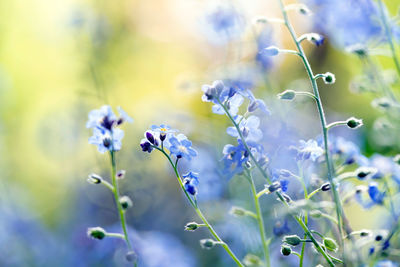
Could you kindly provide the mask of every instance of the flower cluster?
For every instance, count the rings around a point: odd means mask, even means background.
[[[107,151],[120,151],[122,144],[122,139],[124,135],[124,131],[118,128],[120,126],[125,122],[133,123],[133,119],[128,116],[120,107],[118,108],[119,116],[115,115],[110,106],[102,106],[100,109],[94,110],[89,113],[89,119],[85,127],[93,129],[93,136],[89,138],[89,143],[97,146],[99,152],[103,153]]]

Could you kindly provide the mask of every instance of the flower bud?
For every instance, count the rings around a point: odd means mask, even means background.
[[[357,118],[352,117],[350,118],[346,121],[347,126],[352,129],[355,129],[362,126],[363,125],[363,121],[361,119],[357,119]]]
[[[296,92],[293,90],[285,90],[285,91],[279,94],[278,93],[278,98],[282,100],[288,100],[290,101],[294,99],[296,95]]]
[[[269,192],[271,192],[271,193],[276,191],[277,190],[281,187],[281,184],[279,182],[275,182],[270,185],[268,187]]]
[[[328,191],[332,188],[331,187],[330,183],[325,183],[320,187],[321,189],[321,191]]]
[[[289,246],[283,245],[281,247],[281,254],[284,256],[289,256],[292,252],[292,250]]]
[[[314,210],[310,211],[310,216],[314,218],[321,218],[322,214],[323,213],[319,210]]]
[[[302,4],[301,3],[298,9],[299,13],[303,15],[311,15],[312,13],[306,5]]]
[[[323,241],[323,243],[326,249],[330,251],[336,252],[338,250],[338,246],[335,240],[331,238],[324,238]]]
[[[334,84],[336,80],[335,75],[329,72],[328,72],[324,74],[323,79],[326,85],[327,84]]]
[[[102,177],[96,174],[93,173],[89,175],[87,181],[92,184],[100,184],[102,181]]]
[[[321,46],[324,42],[324,38],[323,36],[316,33],[311,33],[306,35],[307,36],[307,40],[317,46]]]
[[[247,266],[261,266],[262,264],[262,263],[261,259],[257,256],[253,254],[247,254],[243,260],[243,263]]]
[[[216,242],[214,240],[210,239],[202,239],[201,241],[200,239],[200,244],[203,249],[210,249],[215,246]]]
[[[153,147],[151,147],[151,143],[145,139],[142,139],[141,143],[140,144],[141,147],[143,152],[146,152],[151,153],[153,149]]]
[[[383,236],[381,235],[376,235],[375,240],[376,241],[378,242],[382,240],[383,238]]]
[[[126,171],[125,170],[122,170],[118,171],[116,175],[117,179],[123,179],[125,176]]]
[[[246,210],[240,207],[234,206],[233,206],[230,211],[229,213],[233,215],[238,217],[245,216],[246,214]]]
[[[132,207],[133,204],[131,199],[127,196],[124,196],[120,197],[120,202],[123,209],[125,210],[131,207]]]
[[[270,46],[265,48],[260,52],[264,55],[269,56],[275,56],[279,54],[279,48],[275,46]]]
[[[150,143],[154,145],[155,143],[155,139],[152,133],[147,131],[145,134],[147,139]]]
[[[293,246],[295,246],[299,245],[302,241],[300,237],[296,235],[286,235],[288,236],[284,236],[283,241],[283,242]]]
[[[378,171],[374,168],[366,167],[359,167],[355,172],[356,175],[358,179],[362,180],[366,178],[367,176],[371,176],[377,172]]]
[[[360,232],[360,236],[363,237],[365,237],[371,235],[371,231],[369,230],[361,230]]]
[[[190,222],[186,224],[184,230],[187,231],[194,231],[199,228],[199,224],[195,222]]]
[[[94,227],[92,228],[88,228],[87,233],[88,237],[90,237],[94,239],[99,239],[99,240],[103,239],[106,235],[106,231],[103,228],[99,227]]]
[[[136,262],[137,260],[137,254],[133,251],[129,251],[128,253],[127,251],[126,257],[125,255],[127,261],[132,262]]]

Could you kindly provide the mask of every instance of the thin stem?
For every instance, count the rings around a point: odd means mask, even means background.
[[[177,167],[178,160],[177,159],[176,164],[174,164],[170,156],[162,149],[156,146],[151,146],[155,149],[163,153],[165,157],[166,157],[173,168],[177,179],[179,184],[185,195],[201,220],[208,229],[213,236],[220,244],[226,251],[230,256],[236,263],[239,266],[244,267],[244,266],[230,248],[219,236],[208,221],[207,220],[199,208],[197,204],[189,195],[187,191],[186,191],[179,174]]]
[[[347,121],[337,121],[332,123],[331,123],[326,126],[326,127],[328,130],[335,127],[340,126],[347,125]]]
[[[300,180],[303,186],[304,196],[305,200],[309,198],[306,184],[304,178],[304,173],[303,169],[301,165],[298,166],[298,167],[300,174],[299,180]],[[302,245],[300,256],[299,267],[303,267],[305,250],[306,246],[306,245],[305,241]],[[304,216],[304,220],[306,227],[308,224],[308,211],[305,211]],[[305,235],[304,233],[304,240],[307,236],[306,233]]]
[[[125,240],[125,236],[123,234],[115,233],[106,233],[107,238],[108,237],[112,237],[119,238]]]
[[[124,238],[130,250],[132,249],[132,248],[128,235],[126,223],[125,215],[124,211],[120,202],[119,190],[116,175],[117,169],[116,171],[115,151],[112,149],[110,152],[111,163],[112,167],[111,173],[113,188],[114,198],[117,206],[121,224],[122,230],[123,228]]]
[[[266,235],[265,230],[263,218],[260,206],[259,200],[257,197],[257,193],[253,177],[252,177],[251,173],[247,168],[246,170],[246,174],[249,180],[251,185],[252,195],[254,203],[256,210],[256,218],[258,223],[261,239],[262,242],[264,255],[266,264],[268,267],[271,266],[270,261],[270,257],[268,243],[266,239]]]
[[[321,123],[324,140],[325,156],[325,160],[327,165],[328,173],[328,179],[332,189],[334,201],[336,205],[336,212],[339,224],[338,226],[339,230],[340,240],[344,252],[344,243],[342,237],[343,236],[342,231],[343,233],[342,224],[347,220],[344,220],[344,215],[342,206],[336,186],[333,180],[334,174],[334,170],[333,165],[330,158],[330,154],[328,144],[328,130],[325,115],[321,101],[318,88],[312,69],[303,49],[301,45],[297,40],[296,34],[288,18],[288,16],[283,4],[282,0],[279,0],[279,2],[286,26],[289,31],[292,38],[295,43],[298,50],[300,54],[307,73],[313,89],[314,94],[316,98],[316,102]]]
[[[399,76],[400,76],[400,64],[396,54],[395,46],[394,46],[392,33],[390,28],[389,27],[387,19],[384,8],[384,4],[382,0],[378,0],[380,15],[385,31],[388,41],[392,55],[392,58],[394,62],[395,66]]]
[[[254,156],[252,152],[249,148],[240,130],[239,126],[235,121],[229,112],[225,105],[224,105],[218,100],[219,103],[223,108],[226,114],[229,118],[234,126],[235,126],[244,146],[253,162],[264,178],[270,183],[271,183],[271,181],[264,169],[259,165]],[[318,252],[324,257],[329,265],[329,266],[333,267],[335,266],[332,260],[328,254],[323,250],[321,246],[313,236],[309,229],[308,228],[302,221],[299,217],[292,214],[291,213],[292,216],[298,223],[302,228],[305,233],[309,236]],[[279,191],[276,191],[275,193],[280,201],[287,207],[289,207],[289,205],[286,201],[285,199]]]

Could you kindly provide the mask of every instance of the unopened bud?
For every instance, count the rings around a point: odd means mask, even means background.
[[[296,235],[288,235],[283,238],[283,242],[293,246],[295,246],[299,245],[302,241],[300,237]]]
[[[99,227],[91,227],[93,228],[88,228],[87,233],[88,237],[92,237],[91,238],[100,240],[104,238],[106,236],[106,232],[103,228]]]
[[[361,119],[357,119],[357,118],[352,117],[350,118],[346,121],[347,126],[352,129],[355,129],[362,126],[363,125],[363,121]]]
[[[278,93],[278,98],[282,100],[293,100],[295,98],[296,94],[297,93],[293,90],[285,90],[285,91],[279,94]]]
[[[326,249],[330,251],[336,252],[338,250],[338,246],[335,240],[331,238],[324,238],[323,241],[323,243]]]
[[[330,183],[324,183],[321,187],[321,191],[328,191],[332,188],[331,187]]]
[[[292,252],[292,250],[289,246],[283,245],[281,247],[281,254],[284,256],[289,256]]]
[[[215,246],[216,242],[214,240],[210,239],[202,239],[201,241],[200,239],[200,244],[203,249],[210,249]]]
[[[123,196],[120,198],[120,202],[123,209],[125,210],[131,207],[132,207],[133,204],[131,199],[127,196]]]
[[[100,184],[102,181],[102,177],[96,174],[93,173],[89,175],[87,181],[92,184]]]
[[[122,170],[118,171],[116,175],[117,179],[123,179],[125,177],[126,171],[125,170]]]
[[[326,84],[334,84],[336,80],[335,75],[329,72],[328,72],[324,74],[323,79]]]
[[[185,225],[185,229],[183,230],[188,231],[194,231],[199,228],[199,224],[195,222],[190,222]]]

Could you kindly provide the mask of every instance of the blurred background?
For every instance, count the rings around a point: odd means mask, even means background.
[[[118,220],[111,193],[86,182],[87,174],[95,172],[108,177],[109,169],[108,157],[99,153],[87,141],[91,133],[85,126],[88,112],[105,104],[122,107],[136,121],[124,127],[123,149],[117,155],[118,168],[127,170],[126,179],[122,181],[121,191],[133,199],[133,208],[126,213],[135,243],[141,247],[142,266],[230,266],[231,262],[221,249],[201,250],[198,239],[209,237],[205,229],[192,233],[183,231],[184,224],[198,219],[183,196],[167,163],[160,155],[142,153],[139,146],[144,131],[154,124],[166,123],[186,134],[199,152],[199,157],[182,167],[200,171],[199,200],[206,214],[242,258],[246,250],[258,250],[258,228],[246,227],[250,222],[236,219],[227,213],[233,204],[245,204],[250,190],[242,178],[224,179],[220,162],[223,145],[235,141],[224,133],[229,124],[226,118],[212,113],[210,105],[201,101],[201,84],[209,84],[216,79],[234,79],[252,87],[256,96],[265,100],[273,115],[264,121],[266,146],[273,146],[284,126],[293,142],[316,137],[321,131],[314,105],[305,99],[292,104],[283,104],[276,100],[276,94],[287,89],[309,88],[301,62],[294,56],[281,56],[271,59],[258,59],[258,49],[265,38],[265,47],[271,44],[287,48],[294,48],[283,26],[253,23],[256,16],[281,17],[276,0],[257,1],[141,0],[86,0],[32,1],[0,1],[0,149],[2,153],[0,164],[0,247],[2,251],[1,266],[122,266],[123,244],[114,240],[95,241],[87,238],[86,229],[94,225],[118,231]],[[350,90],[351,79],[362,72],[362,64],[355,56],[348,53],[328,35],[323,46],[304,45],[316,73],[334,72],[338,81],[332,86],[321,85],[321,93],[329,119],[347,119],[350,115],[363,118],[366,126],[358,132],[343,130],[336,131],[359,144],[367,156],[376,151],[390,156],[398,152],[396,136],[383,138],[373,130],[375,120],[382,115],[371,107],[372,96],[356,94]],[[291,17],[298,33],[319,30],[311,17],[293,13]],[[220,32],[218,28],[226,23],[222,7],[228,6],[240,14],[231,32]],[[359,207],[350,207],[353,226],[365,225],[365,214]],[[387,0],[389,13],[396,15],[398,0]],[[392,67],[391,58],[377,57],[383,67]],[[266,231],[272,232],[273,219]]]

